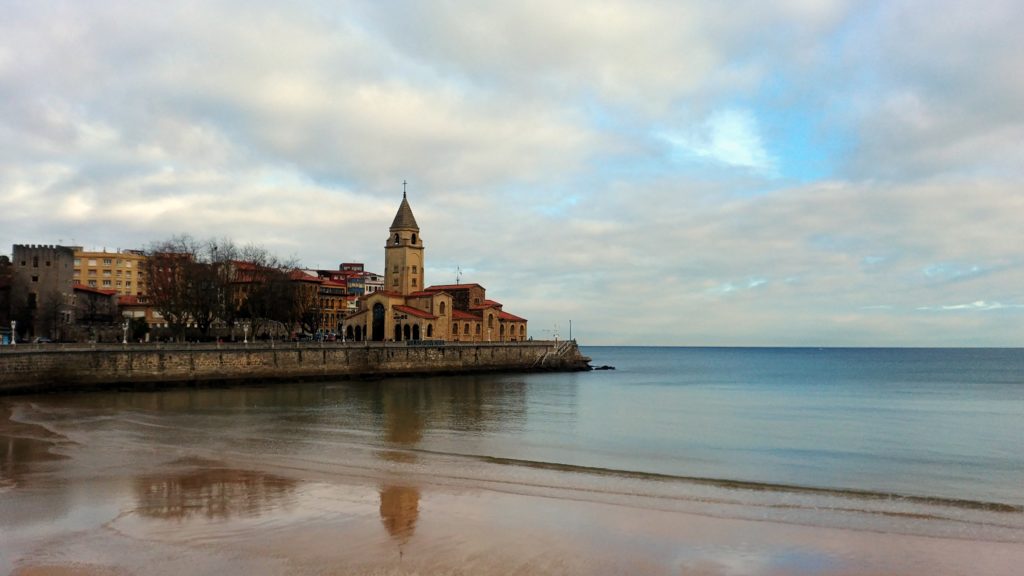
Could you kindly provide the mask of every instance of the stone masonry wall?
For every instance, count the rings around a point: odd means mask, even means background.
[[[53,345],[0,347],[0,394],[117,386],[313,379],[493,371],[586,370],[588,359],[582,356],[574,342],[535,342],[495,344],[450,344],[409,346],[396,344],[350,345],[285,344],[272,347],[265,344],[172,346],[134,345],[89,349],[61,348]]]

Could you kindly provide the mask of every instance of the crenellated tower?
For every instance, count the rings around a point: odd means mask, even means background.
[[[405,295],[422,290],[424,286],[424,249],[418,226],[407,199],[403,184],[403,198],[392,224],[385,249],[385,284],[384,289]]]

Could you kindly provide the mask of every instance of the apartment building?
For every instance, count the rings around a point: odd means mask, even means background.
[[[146,257],[141,250],[95,251],[85,251],[80,245],[74,248],[74,282],[92,288],[104,290],[113,290],[120,295],[129,296],[141,296],[146,294],[144,273]]]

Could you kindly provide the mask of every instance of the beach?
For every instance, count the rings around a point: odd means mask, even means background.
[[[486,376],[216,389],[0,398],[0,574],[515,574],[876,575],[1017,574],[1024,563],[1024,517],[1012,486],[984,485],[998,475],[998,466],[957,490],[945,490],[952,480],[917,478],[918,490],[901,489],[912,477],[882,485],[837,476],[836,486],[809,475],[804,484],[765,469],[760,478],[746,477],[742,461],[734,474],[701,474],[711,463],[677,457],[674,468],[636,463],[637,454],[614,454],[603,443],[584,450],[570,437],[597,438],[587,421],[597,409],[587,397],[622,378],[635,384],[641,377],[620,360],[621,374]],[[597,414],[612,437],[625,437],[612,417]],[[645,444],[657,444],[655,432],[644,431]]]

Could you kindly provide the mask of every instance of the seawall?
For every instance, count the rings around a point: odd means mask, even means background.
[[[111,387],[119,388],[289,380],[380,377],[394,375],[426,375],[502,371],[575,371],[588,369],[589,358],[583,357],[574,341],[530,341],[513,343],[434,344],[378,343],[305,343],[195,344],[191,345],[139,344],[95,346],[69,345],[21,345],[0,347],[0,394],[26,393]]]

